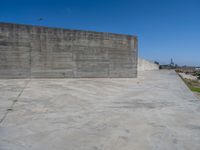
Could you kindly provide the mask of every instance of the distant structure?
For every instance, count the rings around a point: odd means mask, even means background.
[[[171,59],[170,66],[174,66],[174,63],[172,57]]]
[[[137,61],[138,55],[137,36],[108,33],[66,29],[42,27],[36,26],[5,23],[0,23],[0,78],[89,78],[87,77],[96,78],[132,78],[137,77]]]
[[[171,59],[170,64],[164,65],[160,65],[160,67],[158,68],[163,69],[176,69],[177,67],[177,66],[174,62],[172,58]]]

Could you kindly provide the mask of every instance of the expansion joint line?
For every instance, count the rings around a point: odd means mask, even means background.
[[[31,80],[30,78],[28,81],[26,81],[25,85],[22,89],[18,95],[13,101],[11,105],[6,111],[3,117],[1,118],[0,123],[1,124],[5,119],[9,113],[10,112],[13,110],[14,106],[16,103],[16,101],[17,103],[20,97],[24,91],[25,89],[28,85]]]

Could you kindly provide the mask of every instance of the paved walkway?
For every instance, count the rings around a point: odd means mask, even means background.
[[[195,96],[185,85],[175,72],[171,71],[149,71],[141,73],[137,79],[45,79],[19,80],[0,80],[0,150],[200,150],[200,101]]]

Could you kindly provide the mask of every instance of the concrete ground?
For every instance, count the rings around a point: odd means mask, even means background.
[[[200,93],[199,92],[195,92],[195,93],[200,100]]]
[[[200,101],[185,85],[175,72],[171,71],[149,71],[141,73],[137,79],[43,79],[21,80],[23,79],[0,80],[0,150],[200,150]]]

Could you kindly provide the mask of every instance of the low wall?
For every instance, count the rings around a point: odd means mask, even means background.
[[[86,31],[42,27],[26,25],[22,25],[5,23],[0,23],[0,78],[34,78],[39,77],[41,78],[46,77],[59,78],[94,77],[123,77],[132,78],[137,76],[137,37],[128,35]]]
[[[159,65],[158,65],[153,62],[140,58],[138,58],[138,71],[154,70],[159,70]]]

